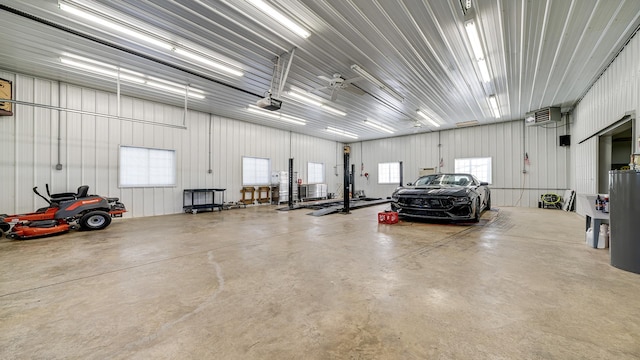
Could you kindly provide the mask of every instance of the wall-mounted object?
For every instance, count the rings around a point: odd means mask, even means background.
[[[559,138],[559,146],[570,146],[570,135],[560,135]]]
[[[4,79],[0,79],[0,99],[4,99],[13,100],[12,94],[12,82]],[[0,102],[0,116],[13,116],[12,106],[12,102]]]
[[[420,177],[428,175],[435,174],[436,172],[436,168],[420,168],[419,171],[419,175]]]
[[[533,126],[542,125],[553,122],[557,122],[561,121],[561,112],[559,107],[549,107],[530,112],[525,115],[525,124],[528,126]]]

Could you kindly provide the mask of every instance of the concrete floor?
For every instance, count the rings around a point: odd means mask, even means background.
[[[378,226],[376,214],[387,205],[354,210],[350,215],[306,216],[307,210],[283,212],[264,206],[210,213],[185,214],[135,219],[116,219],[105,231],[75,232],[51,238],[23,241],[0,240],[0,359],[495,359],[640,359],[640,276],[610,266],[608,250],[595,250],[584,245],[584,218],[558,210],[503,208],[486,212],[478,225],[404,223]]]

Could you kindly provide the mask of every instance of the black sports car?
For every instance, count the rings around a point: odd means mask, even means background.
[[[490,191],[486,182],[480,182],[475,176],[468,174],[433,174],[420,177],[412,184],[397,188],[392,195],[391,209],[397,211],[400,216],[430,219],[469,220],[477,222],[483,210],[489,210],[491,206]]]

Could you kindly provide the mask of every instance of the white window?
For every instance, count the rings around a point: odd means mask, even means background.
[[[455,173],[464,173],[471,174],[477,177],[480,181],[485,182],[491,184],[492,180],[491,176],[492,172],[492,162],[490,157],[485,158],[467,158],[455,159]]]
[[[243,186],[264,185],[270,185],[270,159],[249,157],[242,157],[242,182]]]
[[[308,179],[307,179],[309,184],[313,184],[324,183],[324,175],[325,171],[324,164],[322,163],[317,163],[309,162],[308,165]]]
[[[400,162],[394,162],[390,163],[378,163],[378,184],[399,184],[400,180]]]
[[[175,150],[169,150],[124,146],[120,146],[119,173],[119,181],[120,187],[133,187],[176,186],[176,155]]]

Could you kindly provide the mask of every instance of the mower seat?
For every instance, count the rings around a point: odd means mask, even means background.
[[[51,193],[50,198],[52,202],[57,202],[73,200],[80,198],[87,197],[89,186],[87,185],[83,185],[79,187],[78,188],[77,193],[64,193],[52,194]]]

